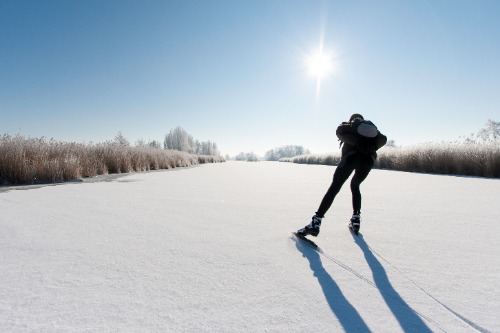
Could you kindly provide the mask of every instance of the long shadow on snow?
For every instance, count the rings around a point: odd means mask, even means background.
[[[422,319],[402,298],[393,287],[388,278],[386,271],[382,265],[372,252],[360,233],[358,236],[353,236],[355,242],[363,252],[366,260],[372,272],[375,283],[390,310],[398,321],[402,329],[406,332],[432,332]]]
[[[296,246],[303,256],[308,259],[310,266],[322,289],[326,299],[331,309],[340,322],[346,332],[371,332],[355,308],[349,303],[336,283],[324,268],[320,259],[320,255],[317,251],[306,245],[301,241],[297,241]]]

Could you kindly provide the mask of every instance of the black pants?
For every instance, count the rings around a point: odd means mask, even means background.
[[[353,171],[355,171],[354,175],[351,181],[352,202],[353,208],[353,212],[359,214],[361,210],[361,199],[360,184],[366,179],[374,164],[374,160],[371,155],[368,155],[357,152],[353,152],[345,155],[341,160],[335,171],[332,183],[325,195],[316,214],[321,217],[325,217],[324,216],[332,204],[336,196],[345,182],[349,178]]]

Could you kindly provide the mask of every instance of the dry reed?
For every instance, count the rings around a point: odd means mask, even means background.
[[[35,184],[60,182],[105,174],[134,172],[185,167],[202,163],[214,163],[226,161],[221,156],[200,156],[174,150],[164,150],[147,146],[133,147],[120,145],[114,142],[109,142],[94,144],[69,143],[35,138],[26,138],[20,135],[13,136],[3,135],[0,139],[0,185]]]
[[[375,168],[401,171],[456,175],[474,176],[496,178],[500,178],[500,142],[494,142],[482,143],[466,142],[464,143],[456,142],[429,143],[402,148],[386,147],[380,150],[376,161]],[[334,153],[326,155],[304,155],[291,158],[284,158],[279,161],[307,164],[319,164],[338,165],[340,158],[340,153]]]

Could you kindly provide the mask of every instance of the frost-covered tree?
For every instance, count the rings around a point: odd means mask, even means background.
[[[170,131],[170,133],[165,136],[164,143],[164,149],[173,149],[190,153],[194,153],[195,149],[195,146],[193,137],[187,133],[184,129],[180,127],[176,127],[176,128]]]
[[[488,120],[484,127],[477,133],[477,137],[481,139],[482,141],[487,142],[496,142],[500,141],[500,121],[495,121],[491,119],[488,119]]]
[[[148,145],[150,147],[158,149],[161,149],[161,142],[159,141],[153,140],[149,142]]]
[[[276,148],[272,149],[265,153],[265,160],[272,161],[278,161],[279,159],[287,157],[288,158],[301,155],[308,154],[310,153],[310,151],[301,146],[297,145],[285,145],[287,146],[283,146]]]
[[[114,140],[117,144],[124,146],[130,146],[130,144],[128,140],[124,137],[121,131],[119,131],[115,137]]]
[[[465,143],[473,143],[471,144],[478,143],[500,143],[500,121],[495,121],[489,118],[484,127],[476,133],[472,133],[467,137],[461,137]]]
[[[258,161],[258,157],[255,153],[251,152],[246,154],[246,161],[250,162],[254,162]]]
[[[386,147],[397,147],[396,142],[395,140],[391,139],[392,140],[388,140],[386,144]]]
[[[136,147],[145,147],[146,145],[145,141],[143,141],[145,140],[141,138],[137,140],[135,144]]]
[[[251,162],[260,160],[259,159],[258,157],[255,153],[251,152],[247,153],[242,152],[235,156],[235,160],[238,161],[251,161]]]
[[[164,142],[164,149],[173,149],[182,151],[187,152],[193,154],[218,156],[221,155],[215,142],[208,141],[202,142],[195,139],[183,129],[181,127],[177,127],[171,130],[165,137]]]

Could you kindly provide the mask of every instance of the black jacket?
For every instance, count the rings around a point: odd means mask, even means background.
[[[372,138],[363,138],[358,135],[354,133],[350,122],[343,122],[337,129],[336,134],[339,139],[343,144],[342,149],[342,157],[351,152],[358,152],[371,155],[375,159],[377,155],[376,151],[385,145],[387,141],[387,137],[377,130],[377,135]]]

